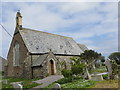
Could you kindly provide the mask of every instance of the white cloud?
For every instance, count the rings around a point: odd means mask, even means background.
[[[90,1],[86,0],[16,0],[18,1],[14,0],[3,0],[1,1],[8,2],[119,2],[119,0],[88,0]]]
[[[2,33],[0,31],[0,40],[1,38],[0,43],[0,51],[2,51]],[[2,52],[0,52],[0,57],[2,54]],[[0,27],[0,30],[2,30],[2,27]]]
[[[73,3],[67,3],[63,4],[58,7],[62,13],[74,14],[80,12],[93,9],[98,5],[100,4],[98,3],[90,3],[82,2],[80,3],[77,2]]]
[[[106,34],[107,34],[111,37],[109,38],[115,38],[113,39],[117,40],[117,38],[112,36],[112,35],[110,36],[109,34],[109,33],[113,33],[113,36],[115,32],[116,34],[118,29],[117,26],[117,3],[103,3],[105,4],[91,2],[89,3],[45,3],[15,3],[11,5],[10,3],[4,3],[3,6],[5,6],[2,11],[4,12],[2,15],[4,14],[3,19],[6,19],[2,23],[11,34],[13,34],[15,27],[15,17],[16,11],[13,10],[21,8],[21,12],[23,16],[23,27],[26,27],[43,31],[45,31],[53,33],[61,34],[61,35],[73,37],[75,40],[80,41],[82,41],[79,43],[87,44],[88,47],[101,51],[104,53],[111,51],[111,52],[114,51],[114,46],[117,47],[116,45],[110,44],[111,39],[109,42],[99,41],[102,42],[98,44],[101,44],[97,46],[92,40],[93,39],[86,40],[86,38],[90,38],[96,36],[96,37],[99,36]],[[7,53],[8,49],[10,45],[11,39],[6,33],[7,32],[3,32],[3,45],[7,45],[3,48],[4,50],[4,54]],[[71,28],[76,27],[76,26],[80,29],[72,29],[75,30],[71,32],[70,29]],[[64,31],[61,30],[61,28],[65,28],[63,29],[67,28],[65,27],[69,28]],[[105,43],[106,43],[106,47],[102,44]],[[108,44],[109,48],[107,48],[107,46]],[[103,47],[107,49],[103,49]],[[5,7],[6,7],[8,8],[6,9]],[[67,20],[66,18],[67,16]]]

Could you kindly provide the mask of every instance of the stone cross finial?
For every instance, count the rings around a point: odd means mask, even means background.
[[[20,9],[18,9],[18,12],[20,12]]]
[[[51,51],[52,51],[52,49],[48,49]]]

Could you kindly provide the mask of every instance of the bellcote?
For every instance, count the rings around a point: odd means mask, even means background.
[[[16,15],[16,27],[21,28],[22,28],[22,16],[19,10]]]

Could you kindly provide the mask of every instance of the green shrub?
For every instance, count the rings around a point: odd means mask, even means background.
[[[79,76],[72,76],[73,81],[74,80],[78,80],[83,79],[83,77]]]
[[[72,65],[71,69],[73,74],[78,75],[84,72],[85,66],[85,64],[76,64]]]
[[[14,90],[12,85],[8,84],[2,84],[2,88],[5,90],[10,89],[10,90]]]
[[[108,74],[101,75],[103,76],[103,79],[108,79]]]
[[[73,76],[69,77],[66,77],[61,79],[57,81],[56,82],[56,83],[63,84],[71,82],[78,80],[82,80],[83,78],[80,76]]]
[[[56,83],[63,84],[70,82],[72,82],[72,77],[67,77],[69,78],[63,78],[57,81],[56,82]]]
[[[66,77],[71,77],[72,75],[72,74],[71,70],[62,69],[64,70],[61,71],[63,76]]]

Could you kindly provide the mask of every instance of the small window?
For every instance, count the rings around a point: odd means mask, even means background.
[[[16,40],[14,45],[13,52],[13,65],[15,66],[19,66],[19,56],[20,58],[19,51],[19,44]]]

